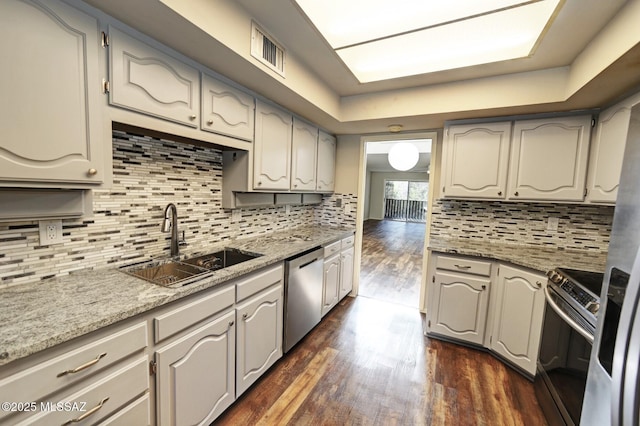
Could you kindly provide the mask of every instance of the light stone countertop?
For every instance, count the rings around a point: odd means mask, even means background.
[[[568,250],[541,246],[506,244],[490,241],[480,241],[464,239],[433,238],[429,241],[428,248],[435,252],[474,256],[508,262],[516,265],[533,269],[545,273],[552,269],[559,267],[597,272],[605,272],[607,253],[584,250]]]
[[[185,254],[210,253],[226,248],[234,248],[264,254],[260,257],[215,272],[209,277],[181,288],[169,288],[160,286],[129,275],[116,268],[106,269],[86,270],[61,277],[0,289],[0,366],[142,313],[281,261],[317,246],[322,246],[348,236],[354,232],[353,228],[318,226],[300,227],[250,238],[227,241],[198,248],[197,252],[185,250]]]

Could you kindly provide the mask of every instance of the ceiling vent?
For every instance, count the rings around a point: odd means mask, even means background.
[[[251,55],[279,74],[284,77],[285,65],[285,51],[280,44],[275,41],[274,38],[269,35],[254,22],[252,22]]]

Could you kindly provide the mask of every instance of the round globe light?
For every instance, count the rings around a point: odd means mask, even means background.
[[[388,161],[393,168],[400,171],[406,171],[414,167],[417,163],[419,159],[419,152],[417,148],[413,143],[401,142],[393,145],[388,154]]]

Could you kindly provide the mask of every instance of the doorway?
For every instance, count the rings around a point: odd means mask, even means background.
[[[364,160],[361,177],[363,184],[360,195],[364,199],[363,212],[359,216],[359,223],[362,227],[361,252],[358,295],[383,301],[417,308],[421,308],[421,302],[423,256],[425,243],[431,143],[436,141],[436,132],[410,135],[390,135],[386,138],[378,137],[364,138]],[[392,168],[387,158],[393,145],[400,142],[408,142],[418,146],[419,156],[417,164],[408,170],[397,170]]]

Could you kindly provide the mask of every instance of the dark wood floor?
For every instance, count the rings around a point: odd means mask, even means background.
[[[220,425],[482,425],[545,425],[535,397],[532,383],[485,352],[427,338],[423,334],[423,316],[414,308],[364,297],[347,297],[326,316],[324,320],[215,422]]]
[[[360,282],[358,292],[359,296],[374,298],[417,308],[419,304],[419,297],[421,281],[425,227],[425,223],[416,223],[386,220],[366,220],[363,225],[363,231]]]

